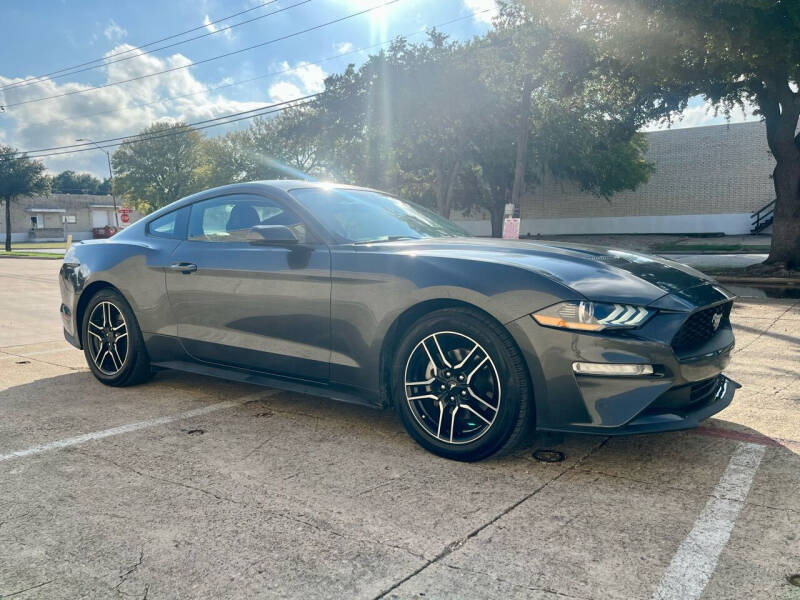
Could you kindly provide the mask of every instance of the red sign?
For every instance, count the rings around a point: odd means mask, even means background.
[[[127,211],[121,213],[120,219],[123,223],[127,223],[130,221],[130,217],[128,212]]]
[[[502,237],[505,239],[519,239],[520,222],[520,218],[504,218]]]

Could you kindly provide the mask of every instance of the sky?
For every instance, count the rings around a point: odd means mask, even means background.
[[[387,0],[121,0],[4,0],[0,36],[7,50],[0,55],[0,91],[0,143],[28,150],[73,144],[79,138],[99,140],[133,135],[157,120],[180,120],[192,123],[322,91],[325,76],[344,70],[348,63],[359,64],[382,44],[401,34],[421,41],[427,28],[461,18],[456,22],[438,28],[458,40],[486,33],[496,8],[494,0],[400,0],[380,8]],[[71,169],[104,177],[108,174],[105,156],[99,150],[44,158],[50,173]],[[678,127],[725,123],[724,118],[707,111],[702,99],[696,98]],[[378,6],[370,12],[220,59],[214,57],[295,33]],[[90,91],[85,89],[165,70],[176,69],[169,73]],[[143,48],[157,51],[142,55],[128,50],[192,29],[191,33]],[[226,126],[205,130],[210,136],[225,132]],[[82,72],[60,71],[83,63]],[[753,120],[737,112],[731,121]],[[38,78],[23,85],[16,83],[32,77]],[[242,11],[248,11],[227,20],[221,19]],[[226,127],[245,127],[250,121]],[[95,68],[104,56],[107,64]],[[39,99],[65,94],[59,98]]]

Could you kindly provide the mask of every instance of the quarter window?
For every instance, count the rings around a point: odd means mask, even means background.
[[[148,233],[153,236],[176,239],[180,239],[182,237],[180,229],[185,229],[185,225],[181,228],[180,221],[183,220],[185,224],[185,217],[180,220],[180,215],[185,212],[183,209],[179,209],[162,216],[152,221],[148,224]]]

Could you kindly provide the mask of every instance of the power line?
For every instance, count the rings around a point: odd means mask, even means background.
[[[235,55],[313,31],[368,13],[380,8],[399,2],[401,0],[388,0],[387,2],[308,28],[244,48],[226,53],[189,64],[175,67],[161,71],[135,77],[125,80],[118,81],[46,97],[32,99],[0,106],[0,109],[4,109],[87,92],[131,82],[184,69]]]
[[[42,126],[71,121],[84,118],[129,111],[134,109],[162,104],[166,101],[185,98],[216,91],[291,72],[310,65],[317,65],[351,55],[356,54],[392,43],[398,37],[409,38],[423,34],[426,32],[417,30],[413,32],[397,34],[393,38],[377,43],[327,57],[311,62],[305,62],[295,67],[270,72],[262,75],[217,86],[189,93],[163,97],[155,101],[143,103],[137,103],[130,106],[104,111],[83,114],[65,118],[42,122],[36,122],[35,125]],[[478,15],[496,10],[491,8],[478,11],[456,18],[430,26],[430,28],[438,28],[447,26],[460,21],[473,18]]]
[[[0,154],[0,158],[20,158],[24,156],[28,158],[38,158],[89,151],[99,148],[106,148],[118,146],[128,141],[134,142],[185,134],[194,131],[202,130],[289,109],[306,106],[316,97],[321,94],[313,94],[281,102],[214,118],[187,124],[180,131],[149,134],[136,134],[98,141],[94,146],[89,143],[75,144],[51,148],[59,152],[38,153],[49,149],[44,149],[12,153]],[[28,156],[28,152],[35,153],[35,156]]]
[[[270,4],[277,2],[279,0],[269,0],[252,8],[244,10],[176,34],[171,35],[127,50],[117,52],[104,57],[57,70],[38,76],[32,77],[0,87],[0,91],[23,84],[27,82],[34,82],[34,80],[41,80],[56,74],[75,69],[98,62],[103,62],[110,58],[133,52],[196,31],[232,18],[258,9]]]
[[[36,153],[36,156],[26,156],[33,159],[89,151],[98,148],[110,148],[119,146],[128,141],[145,141],[189,133],[195,131],[207,129],[286,110],[290,108],[298,108],[307,106],[322,93],[316,93],[269,105],[188,124],[179,131],[166,132],[158,134],[137,134],[121,137],[101,140],[95,145],[89,142],[64,146],[12,153],[0,154],[0,159],[7,158],[20,158],[31,153]],[[408,37],[422,33],[418,31],[411,34],[395,36],[395,38],[333,57],[320,60],[328,60],[390,43],[398,37]],[[434,28],[448,25],[493,10],[486,9],[431,26]],[[381,7],[377,6],[355,14],[362,14]],[[393,0],[384,5],[392,4],[400,0]],[[56,152],[41,153],[49,150],[60,150]],[[272,75],[268,74],[253,79],[263,78]],[[239,84],[230,84],[226,87]]]
[[[92,70],[108,66],[120,62],[129,60],[193,41],[230,30],[237,27],[283,12],[304,4],[311,2],[311,0],[303,0],[289,6],[237,23],[224,27],[193,37],[139,53],[133,56],[129,56],[110,61],[97,65],[75,70],[51,77],[51,80],[57,79]],[[17,89],[39,82],[37,81],[32,81],[28,83],[18,82],[19,85],[14,85],[0,89],[0,91],[5,91],[8,89]]]
[[[309,99],[318,96],[319,93],[304,96],[296,99],[259,107],[252,109],[195,122],[187,124],[188,128],[196,125],[200,125],[217,120],[255,112],[276,106],[290,103],[296,101]],[[37,149],[26,151],[26,153],[36,153],[77,147],[94,145],[96,142],[87,142],[79,144],[72,144],[61,146]],[[136,135],[136,134],[101,140],[97,143],[101,143],[127,139]]]

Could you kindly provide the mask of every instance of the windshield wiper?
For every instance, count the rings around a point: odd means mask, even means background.
[[[369,240],[361,240],[352,243],[356,245],[375,243],[408,240],[412,240],[423,239],[419,237],[408,236],[394,235],[390,236],[383,236],[380,238]]]

